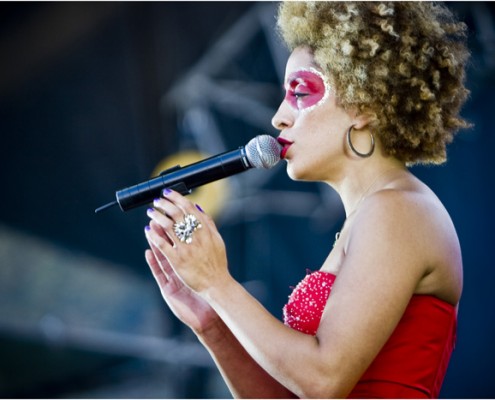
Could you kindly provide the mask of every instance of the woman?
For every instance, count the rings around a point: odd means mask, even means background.
[[[347,218],[320,270],[308,274],[294,290],[284,310],[284,324],[271,315],[229,274],[225,246],[213,222],[201,209],[177,193],[167,190],[148,212],[151,220],[145,231],[150,247],[145,257],[170,308],[191,329],[210,352],[234,396],[255,398],[438,397],[454,344],[458,303],[462,292],[462,265],[459,241],[449,215],[434,193],[408,171],[407,166],[419,163],[442,163],[446,157],[446,147],[457,130],[468,125],[457,115],[468,93],[464,86],[464,67],[469,55],[464,45],[464,24],[456,23],[448,10],[430,3],[416,2],[378,3],[288,2],[280,6],[278,22],[282,35],[292,52],[287,63],[285,82],[286,95],[271,123],[280,131],[281,155],[287,162],[287,174],[294,180],[326,182],[341,195]]]

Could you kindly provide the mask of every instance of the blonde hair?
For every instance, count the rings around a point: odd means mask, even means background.
[[[279,6],[278,28],[290,51],[300,46],[310,47],[316,61],[329,77],[340,103],[345,108],[355,108],[374,117],[373,128],[380,139],[386,152],[408,164],[427,163],[440,164],[446,160],[446,147],[453,139],[458,130],[471,125],[458,115],[470,92],[464,86],[466,64],[470,54],[465,44],[467,27],[464,23],[456,21],[450,10],[443,6],[429,2],[330,2],[322,1],[310,2],[286,1]]]

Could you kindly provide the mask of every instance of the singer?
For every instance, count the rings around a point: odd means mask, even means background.
[[[144,232],[151,248],[144,254],[165,301],[178,318],[192,329],[214,359],[234,397],[251,398],[438,398],[455,343],[458,306],[463,284],[461,251],[454,225],[442,203],[426,185],[411,174],[407,167],[416,164],[440,164],[446,160],[446,147],[458,130],[470,126],[459,114],[469,92],[464,86],[465,68],[469,55],[466,45],[466,27],[444,6],[427,2],[282,2],[278,14],[278,27],[291,52],[286,67],[285,96],[271,123],[280,131],[281,156],[286,162],[288,175],[293,180],[325,182],[337,191],[343,202],[347,218],[334,243],[328,243],[328,257],[319,269],[307,274],[295,288],[283,310],[284,322],[273,316],[256,301],[229,273],[225,245],[211,218],[197,206],[175,191],[166,190],[148,211],[150,222]]]

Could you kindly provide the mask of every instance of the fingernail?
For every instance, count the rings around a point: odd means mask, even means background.
[[[156,198],[152,201],[155,203],[159,202],[160,199],[158,198]]]
[[[204,213],[203,209],[197,204],[195,204],[196,208],[201,212]]]
[[[165,196],[170,194],[172,191],[173,190],[171,190],[167,188],[163,190],[163,195],[165,195]]]
[[[154,209],[153,208],[149,208],[148,207],[147,212],[150,213],[154,212]]]
[[[146,226],[145,227],[145,231],[150,231],[150,229],[151,229],[149,225],[148,225]]]

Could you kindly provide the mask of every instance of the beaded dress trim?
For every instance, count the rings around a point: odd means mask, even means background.
[[[283,308],[284,324],[305,334],[316,335],[317,330],[326,304],[336,277],[334,274],[322,271],[309,272],[309,270],[307,274],[304,278],[294,289],[289,297],[288,302]]]

